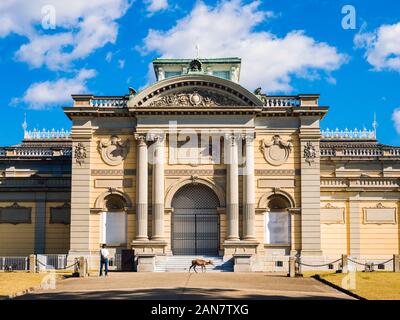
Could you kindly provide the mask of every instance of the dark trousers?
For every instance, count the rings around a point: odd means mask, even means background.
[[[103,266],[105,270],[105,274],[107,277],[108,273],[108,258],[105,259],[101,258],[100,265],[100,276],[102,276],[103,270]]]

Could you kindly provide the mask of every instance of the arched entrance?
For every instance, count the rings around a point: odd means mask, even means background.
[[[202,184],[190,184],[182,187],[176,192],[172,200],[173,215],[172,220],[172,251],[174,255],[218,255],[219,247],[219,218],[217,208],[220,204],[217,196],[212,189]]]

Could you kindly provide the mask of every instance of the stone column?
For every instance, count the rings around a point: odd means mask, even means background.
[[[152,240],[164,240],[164,135],[160,134],[154,137],[155,142],[155,146],[153,164],[153,195],[152,228],[153,231],[152,236]]]
[[[227,156],[225,160],[228,168],[227,173],[227,214],[227,240],[234,241],[239,239],[239,188],[238,165],[238,155],[237,138],[234,134],[230,134],[225,136],[226,142],[227,144],[225,149],[227,153]]]
[[[136,187],[136,240],[148,240],[148,153],[146,139],[146,134],[135,134],[135,138],[137,141],[137,158]]]
[[[246,161],[244,170],[243,185],[244,204],[243,213],[243,224],[244,228],[243,237],[244,240],[256,240],[255,229],[255,188],[254,165],[254,134],[249,134],[244,137],[245,141],[245,145]]]

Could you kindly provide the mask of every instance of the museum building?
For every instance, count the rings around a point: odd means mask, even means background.
[[[287,271],[289,256],[296,256],[309,263],[321,264],[338,259],[345,254],[360,262],[386,260],[400,253],[399,207],[400,203],[400,148],[381,144],[376,139],[376,121],[372,130],[321,130],[321,121],[330,109],[325,106],[319,106],[319,94],[301,94],[294,96],[273,96],[262,93],[260,88],[251,92],[240,85],[241,58],[215,59],[155,59],[153,65],[157,81],[139,92],[132,88],[124,96],[96,96],[89,94],[72,95],[74,105],[63,108],[72,123],[71,131],[29,131],[24,121],[24,139],[21,144],[0,148],[0,257],[15,256],[65,254],[71,262],[75,257],[87,256],[93,269],[98,264],[100,244],[106,243],[115,259],[121,259],[123,266],[139,271],[184,271],[193,256],[214,260],[216,271]]]

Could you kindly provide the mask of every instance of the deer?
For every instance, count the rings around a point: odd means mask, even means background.
[[[189,274],[192,267],[197,274],[196,266],[201,266],[202,270],[202,272],[205,272],[206,270],[206,265],[213,265],[213,262],[210,260],[206,261],[208,260],[198,259],[194,259],[196,260],[192,260],[192,264],[189,269]]]

